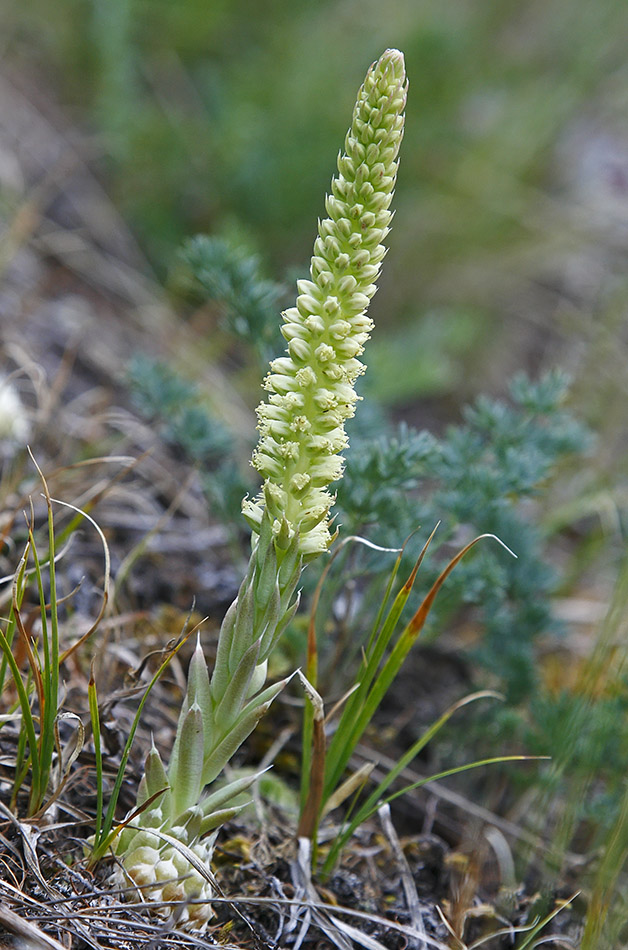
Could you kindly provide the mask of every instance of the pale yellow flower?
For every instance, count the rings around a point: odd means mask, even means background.
[[[334,499],[328,487],[343,475],[342,452],[348,444],[344,422],[354,415],[357,398],[353,384],[365,368],[360,359],[373,324],[366,313],[386,250],[383,244],[392,216],[390,209],[398,167],[397,157],[403,134],[407,84],[403,56],[398,50],[387,50],[369,71],[357,99],[352,122],[325,205],[329,216],[320,222],[310,269],[310,280],[299,280],[296,306],[284,312],[282,333],[288,344],[286,355],[273,361],[264,386],[270,395],[258,408],[259,443],[251,462],[264,478],[264,489],[254,501],[245,498],[242,512],[254,531],[258,532],[265,506],[276,520],[277,531],[284,518],[293,533],[298,532],[300,552],[307,557],[326,551],[331,540],[328,515]]]

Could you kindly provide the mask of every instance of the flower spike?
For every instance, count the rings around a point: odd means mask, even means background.
[[[296,306],[284,312],[282,333],[288,344],[286,355],[273,361],[264,384],[269,396],[257,409],[260,440],[251,462],[264,479],[264,489],[254,501],[244,499],[243,514],[255,532],[259,533],[265,507],[275,517],[274,529],[278,534],[283,517],[293,535],[299,534],[299,552],[307,558],[326,551],[331,541],[328,515],[334,499],[327,487],[343,475],[343,451],[348,443],[343,424],[354,415],[357,398],[353,384],[366,367],[359,361],[373,325],[366,313],[386,250],[383,244],[392,216],[390,209],[397,173],[397,158],[402,139],[407,86],[403,55],[397,50],[387,50],[369,71],[358,95],[351,124],[326,203],[327,217],[320,222],[310,269],[310,280],[299,280]]]

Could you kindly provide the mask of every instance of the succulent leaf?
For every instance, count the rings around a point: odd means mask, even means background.
[[[171,792],[169,788],[169,780],[166,770],[159,753],[153,742],[145,762],[145,770],[143,778],[145,785],[145,797],[141,800],[138,794],[138,805],[140,805],[150,797],[165,789],[167,790],[156,801],[156,807],[160,809],[163,815],[169,814],[171,805]]]
[[[228,783],[202,800],[201,807],[205,816],[207,816],[217,810],[240,794],[248,790],[267,770],[263,770],[251,775],[247,775]]]
[[[256,640],[242,656],[235,670],[220,702],[215,708],[213,714],[214,721],[218,729],[228,731],[238,714],[249,691],[249,686],[256,666],[259,653],[260,641]]]
[[[215,779],[222,771],[225,765],[253,730],[259,721],[267,712],[272,700],[258,703],[257,699],[251,702],[240,715],[237,721],[231,726],[229,731],[214,748],[205,762],[203,776],[204,784],[207,785]],[[273,685],[269,690],[274,692],[273,698],[279,693],[286,683],[285,680]]]
[[[200,707],[197,703],[193,703],[184,718],[180,735],[177,761],[172,763],[169,772],[169,783],[171,787],[173,799],[173,815],[178,815],[197,803],[202,789],[202,777],[204,750],[203,717]]]

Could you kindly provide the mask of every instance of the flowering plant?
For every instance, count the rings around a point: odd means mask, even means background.
[[[320,222],[308,280],[299,281],[296,305],[285,313],[282,332],[288,343],[287,354],[273,361],[264,385],[269,395],[258,409],[260,437],[252,462],[265,481],[257,499],[243,502],[243,514],[255,533],[247,574],[220,628],[216,660],[211,677],[199,644],[191,661],[186,695],[168,768],[154,746],[149,753],[134,813],[97,845],[99,851],[114,839],[119,862],[118,881],[135,883],[148,897],[159,901],[190,900],[182,918],[192,928],[202,931],[211,915],[212,880],[208,868],[217,827],[241,811],[233,798],[251,785],[257,776],[239,779],[215,791],[208,790],[285,685],[285,680],[266,687],[268,657],[299,606],[297,586],[304,562],[326,551],[332,541],[329,514],[334,499],[328,487],[343,474],[342,450],[348,445],[343,423],[354,414],[357,397],[353,384],[365,368],[359,359],[373,324],[366,312],[385,253],[384,240],[388,232],[402,136],[407,85],[403,54],[389,49],[371,67],[359,92],[350,127],[326,204],[328,217]]]
[[[272,362],[265,386],[270,396],[258,409],[260,440],[252,462],[265,480],[263,492],[255,502],[245,501],[242,511],[255,532],[259,532],[265,506],[275,519],[275,531],[284,518],[289,535],[299,534],[299,550],[307,558],[326,551],[331,541],[328,518],[333,499],[327,487],[343,475],[341,451],[348,445],[343,423],[354,415],[357,398],[353,384],[366,367],[359,360],[373,325],[366,313],[386,251],[383,244],[392,216],[390,209],[398,167],[397,157],[403,134],[406,83],[403,55],[390,49],[372,66],[358,95],[351,125],[326,204],[329,217],[320,222],[308,280],[299,280],[297,304],[283,315],[282,334],[288,342],[288,354]]]

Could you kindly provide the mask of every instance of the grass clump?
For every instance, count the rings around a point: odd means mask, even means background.
[[[592,444],[592,436],[565,406],[569,379],[556,370],[536,382],[519,375],[511,384],[510,401],[481,397],[464,411],[464,424],[449,427],[442,438],[401,425],[394,435],[371,436],[371,430],[358,430],[338,496],[339,520],[350,533],[366,535],[383,546],[393,546],[399,538],[408,537],[418,524],[439,526],[432,553],[473,532],[486,531],[494,534],[517,553],[517,562],[502,559],[486,547],[451,578],[446,605],[435,610],[434,620],[425,633],[432,639],[445,622],[451,622],[465,605],[478,605],[482,612],[482,638],[475,655],[505,690],[508,700],[515,705],[531,694],[538,680],[534,648],[538,636],[559,629],[552,612],[550,596],[557,586],[559,577],[544,552],[548,538],[538,518],[530,516],[534,499],[539,497],[546,482],[568,458],[584,457]],[[427,579],[431,584],[437,568],[426,565]],[[374,558],[365,557],[365,568],[372,567]]]
[[[104,614],[108,599],[109,577],[109,554],[102,532],[87,514],[71,506],[81,521],[86,518],[94,525],[103,543],[105,556],[105,577],[101,608],[95,621],[82,636],[64,650],[61,645],[59,613],[63,600],[58,594],[56,578],[57,546],[53,514],[53,502],[45,479],[39,470],[47,509],[47,535],[41,555],[42,544],[36,540],[34,509],[32,502],[27,527],[27,541],[12,583],[9,615],[0,629],[0,695],[15,692],[16,697],[7,715],[0,720],[2,726],[12,722],[18,722],[11,807],[18,810],[26,799],[26,816],[30,819],[40,818],[59,796],[70,776],[72,766],[84,746],[85,728],[80,716],[62,710],[62,667],[79,647],[94,633]],[[28,607],[29,595],[33,589],[39,606],[39,636],[33,632],[33,617]],[[71,721],[75,734],[67,747],[62,743],[60,723]],[[25,660],[26,672],[21,669],[21,660]]]

